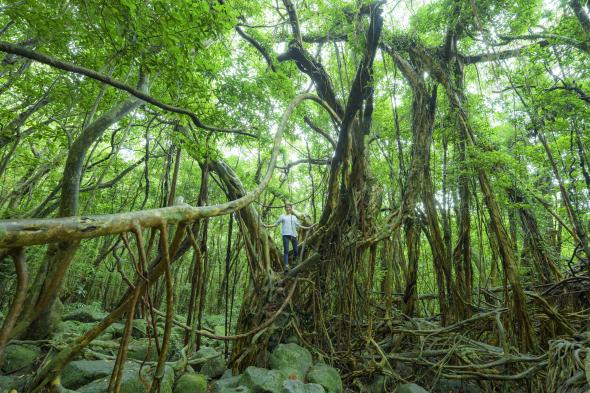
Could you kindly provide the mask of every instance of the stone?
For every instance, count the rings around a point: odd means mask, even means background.
[[[300,345],[299,344],[299,340],[297,336],[296,335],[292,335],[286,338],[285,343],[291,343]]]
[[[173,391],[175,393],[206,393],[208,387],[207,382],[207,378],[204,374],[190,373],[185,373],[177,381]]]
[[[195,358],[200,359],[206,359],[201,367],[200,372],[206,375],[211,378],[217,378],[221,376],[224,372],[226,368],[225,360],[222,354],[214,349],[210,347],[202,346],[195,354]]]
[[[251,391],[248,387],[244,386],[237,386],[235,387],[228,387],[220,393],[251,393]]]
[[[63,321],[75,321],[88,323],[91,322],[96,322],[100,321],[108,315],[106,313],[95,308],[90,306],[83,306],[69,313],[63,317]]]
[[[97,337],[97,340],[104,341],[109,341],[113,340],[113,338],[112,334],[108,333],[104,333]]]
[[[31,370],[37,358],[41,352],[39,348],[32,346],[16,344],[6,346],[4,354],[4,365],[2,369],[5,373],[23,372],[27,372]]]
[[[239,384],[247,387],[254,393],[282,393],[283,382],[286,378],[286,374],[280,370],[269,370],[252,366],[249,366],[240,377]]]
[[[114,367],[115,361],[97,360],[77,360],[69,363],[63,370],[61,374],[61,383],[63,387],[70,389],[77,389],[97,379],[111,375]]]
[[[327,393],[343,393],[343,386],[341,378],[338,370],[323,363],[319,363],[313,366],[312,366],[307,375],[307,381],[321,385]]]
[[[220,393],[226,393],[233,392],[232,388],[233,389],[237,388],[240,381],[240,376],[236,376],[230,377],[220,379],[213,383],[213,392]]]
[[[413,383],[408,383],[410,384],[403,384],[398,386],[394,392],[395,393],[427,393],[429,392],[422,387],[418,385]]]
[[[71,338],[78,337],[82,335],[94,326],[94,323],[84,323],[77,321],[71,320],[63,321],[57,324],[54,335],[54,339],[64,341]]]
[[[148,393],[155,368],[146,367],[142,368],[141,379],[139,373],[139,365],[131,363],[126,363],[122,375],[120,393]],[[108,386],[110,379],[110,375],[102,378],[100,378],[76,390],[81,393],[103,393],[107,391]],[[160,393],[172,393],[172,389],[174,382],[174,370],[170,367],[166,365],[160,387]]]
[[[306,349],[294,343],[287,344],[279,344],[272,353],[270,357],[270,365],[272,369],[285,371],[290,377],[294,376],[298,379],[303,380],[312,363],[312,357],[310,352]]]
[[[142,319],[134,319],[132,323],[132,337],[137,338],[142,338],[147,336],[147,324],[146,320]]]
[[[143,361],[158,361],[158,356],[157,350],[155,342],[152,338],[151,342],[148,338],[143,338],[131,341],[128,347],[128,358]]]
[[[20,391],[23,390],[24,386],[27,382],[25,378],[18,377],[12,376],[4,376],[0,375],[0,393],[8,393],[14,390]]]
[[[283,383],[282,393],[325,393],[324,389],[321,385],[313,383],[304,384],[301,380],[285,380]]]
[[[125,324],[117,322],[112,324],[105,330],[105,333],[111,334],[113,338],[118,338],[124,336]]]

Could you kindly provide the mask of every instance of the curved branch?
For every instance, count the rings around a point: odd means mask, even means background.
[[[269,183],[274,170],[284,130],[292,113],[299,104],[306,100],[314,101],[329,111],[332,116],[337,116],[329,105],[313,94],[300,94],[293,99],[284,113],[274,138],[274,143],[270,161],[266,172],[260,184],[252,191],[240,198],[221,204],[195,207],[185,204],[170,207],[106,215],[41,219],[13,220],[6,220],[0,221],[0,248],[9,248],[62,241],[66,239],[71,241],[131,231],[138,226],[148,228],[161,226],[163,222],[174,224],[185,221],[193,221],[201,218],[219,216],[239,210],[256,200]]]
[[[468,55],[462,56],[463,62],[466,64],[474,64],[479,63],[506,59],[520,56],[524,50],[534,47],[538,45],[542,47],[549,44],[547,40],[542,40],[537,42],[517,48],[496,52],[488,53],[484,53],[473,55]]]
[[[285,166],[277,166],[276,168],[281,170],[285,170],[289,171],[292,167],[302,164],[307,163],[314,165],[329,165],[331,161],[330,159],[300,159],[289,163]]]
[[[334,149],[336,148],[336,143],[332,137],[325,131],[321,128],[312,122],[312,121],[308,116],[304,116],[304,122],[314,131],[323,137],[331,144]]]
[[[272,58],[265,47],[251,36],[242,30],[240,26],[234,26],[237,33],[249,43],[257,49],[266,61],[270,69],[274,72],[277,72],[273,62]]]
[[[549,45],[553,41],[557,44],[561,44],[577,48],[578,49],[589,54],[590,54],[590,43],[581,41],[569,37],[560,35],[544,33],[540,33],[538,34],[530,34],[514,36],[513,37],[507,36],[500,36],[499,38],[506,43],[519,40],[546,40]]]

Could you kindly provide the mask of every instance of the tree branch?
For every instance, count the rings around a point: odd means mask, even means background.
[[[257,49],[266,61],[270,69],[274,72],[277,72],[273,62],[272,58],[264,46],[261,44],[251,36],[242,30],[240,26],[235,26],[235,29],[240,36]]]
[[[313,131],[317,133],[323,137],[331,144],[333,148],[336,148],[336,143],[332,137],[325,131],[315,124],[312,121],[308,116],[304,116],[304,121]]]
[[[532,44],[523,46],[518,48],[510,49],[502,51],[490,53],[485,53],[473,55],[466,55],[462,57],[464,64],[473,64],[506,59],[520,56],[524,50],[538,45],[542,47],[546,46],[549,44],[547,40],[542,40]]]
[[[5,42],[0,42],[0,51],[24,57],[50,66],[56,68],[88,77],[127,92],[135,97],[166,111],[172,112],[188,116],[192,120],[196,127],[215,132],[232,133],[258,138],[256,135],[237,129],[228,129],[211,126],[204,124],[195,113],[187,109],[178,107],[159,101],[147,94],[140,91],[140,90],[125,84],[119,81],[90,69],[59,60],[44,54],[29,49],[22,46]]]
[[[315,165],[329,165],[331,161],[330,159],[300,159],[289,163],[285,166],[277,166],[276,168],[281,170],[285,170],[289,171],[292,167],[302,164],[307,163]]]

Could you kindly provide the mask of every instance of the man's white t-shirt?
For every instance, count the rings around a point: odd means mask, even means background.
[[[290,236],[297,237],[297,230],[301,225],[298,220],[297,217],[291,214],[285,214],[280,216],[275,225],[282,224],[281,228],[281,232],[282,236]]]

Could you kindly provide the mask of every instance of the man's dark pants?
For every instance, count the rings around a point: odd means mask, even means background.
[[[290,242],[292,243],[294,252],[294,259],[297,258],[298,254],[298,245],[297,238],[293,236],[289,235],[284,235],[282,236],[283,240],[283,244],[284,254],[283,256],[285,269],[286,267],[287,269],[288,265],[289,243]]]

